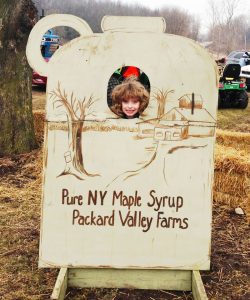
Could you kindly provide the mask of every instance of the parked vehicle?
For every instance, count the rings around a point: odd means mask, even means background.
[[[239,64],[227,64],[223,70],[223,74],[220,78],[219,83],[219,91],[218,106],[219,108],[226,107],[235,107],[244,109],[247,107],[248,103],[248,95],[246,91],[246,84],[240,78],[240,74],[241,68]]]
[[[235,64],[239,63],[239,61],[243,56],[245,52],[246,51],[241,50],[243,51],[233,51],[226,57],[225,62],[227,64]]]
[[[250,65],[246,65],[246,66],[241,67],[241,71],[240,76],[246,84],[248,90],[250,90]]]
[[[52,30],[47,30],[49,31],[45,34],[43,36],[41,43],[41,53],[45,60],[48,62],[49,60],[55,52],[60,46],[60,38],[58,35],[54,35]],[[46,86],[47,81],[47,77],[42,76],[39,74],[34,70],[33,69],[32,84],[35,85],[42,86]]]
[[[38,86],[43,86],[45,87],[47,83],[47,77],[43,76],[42,76],[35,71],[33,69],[32,84]],[[49,58],[44,58],[47,63],[49,60]]]
[[[60,45],[60,38],[58,35],[54,35],[53,31],[51,30],[47,30],[49,31],[45,34],[43,36],[41,43],[41,52],[43,57],[46,58],[50,58],[59,47]]]
[[[241,71],[240,76],[245,82],[247,86],[247,90],[248,88],[250,91],[250,53],[246,51],[241,60]]]

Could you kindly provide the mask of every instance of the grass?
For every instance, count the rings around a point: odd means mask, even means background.
[[[225,130],[227,130],[239,132],[246,132],[250,133],[250,103],[246,109],[220,109],[218,112],[217,120],[217,124],[218,128]]]

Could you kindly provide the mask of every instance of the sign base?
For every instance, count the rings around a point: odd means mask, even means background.
[[[119,288],[142,289],[158,289],[182,291],[192,291],[194,300],[208,300],[199,271],[173,270],[131,269],[98,269],[66,268],[61,268],[52,294],[51,299],[56,300],[60,300],[64,299],[66,293],[67,287],[72,287],[85,288],[89,287],[102,288]]]

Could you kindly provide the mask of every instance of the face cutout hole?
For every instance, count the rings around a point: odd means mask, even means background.
[[[65,26],[57,26],[45,32],[41,40],[40,46],[41,54],[44,60],[48,63],[50,59],[59,48],[63,45],[75,38],[79,36],[79,33],[73,29],[69,27]],[[47,80],[47,78],[37,73],[36,70],[33,70],[32,83],[33,87],[44,89],[46,88]]]
[[[121,118],[128,119],[138,118],[148,106],[150,94],[150,84],[148,76],[141,70],[137,67],[133,66],[123,66],[115,71],[111,76],[108,83],[107,96],[107,102],[109,107],[115,114]]]
[[[79,33],[78,33],[73,29],[69,27],[63,26],[59,26],[49,30],[43,35],[40,46],[41,49],[41,53],[44,59],[47,61],[51,58],[56,51],[58,49],[63,45],[70,41],[71,40],[79,36]]]

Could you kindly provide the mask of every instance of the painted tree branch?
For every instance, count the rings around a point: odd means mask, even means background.
[[[99,176],[99,174],[92,174],[88,172],[85,168],[84,164],[83,151],[83,140],[82,135],[84,123],[87,113],[94,100],[92,94],[88,99],[85,97],[81,100],[77,100],[72,91],[68,101],[68,96],[66,92],[62,90],[59,82],[57,88],[50,93],[50,97],[55,103],[59,103],[59,107],[64,108],[67,116],[69,127],[69,135],[71,138],[70,149],[70,153],[65,157],[66,165],[64,171],[58,176],[67,175],[72,175],[79,179],[83,180],[84,176],[91,177],[95,176]]]

